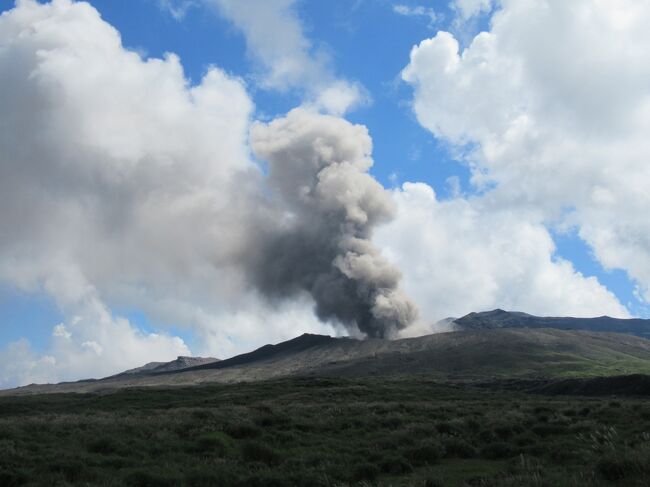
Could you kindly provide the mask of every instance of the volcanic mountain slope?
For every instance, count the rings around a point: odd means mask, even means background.
[[[520,312],[511,312],[498,309],[492,311],[471,313],[461,318],[455,319],[450,323],[455,329],[461,331],[480,330],[500,328],[553,328],[565,330],[581,330],[601,332],[624,333],[646,338],[650,338],[650,319],[621,319],[604,316],[592,318],[557,317],[540,317]]]
[[[176,371],[164,371],[144,374],[121,374],[101,380],[21,388],[10,393],[73,392],[89,392],[128,387],[192,385],[213,382],[251,381],[290,376],[303,376],[374,377],[419,374],[442,380],[476,380],[508,378],[561,377],[586,377],[619,375],[636,373],[650,374],[650,341],[632,335],[550,329],[501,328],[476,331],[450,332],[392,341],[379,339],[359,340],[307,334],[276,345],[267,345],[252,352],[224,360]]]
[[[644,319],[621,319],[605,316],[590,318],[558,317],[540,317],[521,312],[514,312],[497,309],[492,311],[471,313],[461,318],[453,320],[452,324],[458,331],[479,330],[501,328],[553,328],[565,330],[581,330],[601,332],[623,333],[650,338],[650,320]]]
[[[125,375],[135,376],[138,375],[147,375],[166,372],[178,371],[197,366],[218,362],[219,359],[211,357],[197,357],[179,356],[177,359],[169,362],[152,362],[148,363],[143,366],[125,371],[112,377],[117,377]]]

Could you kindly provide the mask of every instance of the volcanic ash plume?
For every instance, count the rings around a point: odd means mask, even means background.
[[[284,118],[254,126],[251,134],[252,144],[257,156],[269,162],[270,197],[281,209],[282,219],[265,224],[258,247],[250,264],[250,274],[255,286],[267,297],[275,299],[288,298],[307,291],[314,299],[318,317],[323,320],[336,320],[354,332],[355,328],[371,337],[389,337],[414,321],[417,316],[416,306],[398,288],[400,272],[383,258],[370,241],[374,227],[393,218],[393,202],[382,186],[367,173],[373,162],[370,156],[372,143],[365,127],[354,125],[340,118],[313,113],[302,109],[295,109]]]

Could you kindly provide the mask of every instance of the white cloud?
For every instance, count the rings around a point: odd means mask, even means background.
[[[419,121],[437,137],[463,148],[472,171],[472,181],[479,187],[497,186],[487,194],[496,209],[521,208],[539,215],[529,222],[543,221],[548,225],[575,226],[605,268],[622,268],[637,281],[646,300],[650,299],[650,220],[646,217],[650,202],[650,141],[650,36],[646,27],[650,19],[650,4],[631,1],[578,0],[570,2],[555,0],[505,0],[491,18],[491,31],[478,34],[463,52],[454,37],[444,31],[415,47],[402,77],[415,88],[414,109]]]
[[[595,316],[605,314],[622,317],[628,316],[628,312],[613,295],[594,278],[587,278],[575,271],[568,261],[554,258],[555,247],[551,238],[544,226],[533,223],[516,209],[491,208],[485,200],[456,198],[444,201],[438,200],[432,188],[424,183],[405,183],[401,189],[394,189],[393,194],[398,204],[398,217],[378,232],[377,241],[391,261],[395,261],[404,274],[404,289],[418,304],[425,325],[429,325],[449,316],[459,317],[473,311],[487,310],[497,307],[543,315]]]
[[[258,60],[264,68],[259,82],[261,86],[271,89],[286,90],[291,88],[303,90],[306,99],[304,104],[332,114],[339,115],[360,104],[368,103],[369,95],[359,83],[339,78],[334,73],[328,56],[325,51],[317,49],[305,35],[300,18],[295,10],[296,0],[251,0],[244,2],[237,0],[203,0],[218,7],[219,11],[239,28],[245,36],[248,48],[254,59]]]
[[[439,16],[433,8],[419,5],[417,6],[410,6],[401,4],[393,5],[393,11],[398,14],[403,16],[418,17],[422,17],[427,18],[429,27],[432,29],[439,20]]]
[[[35,353],[25,341],[10,344],[0,353],[3,369],[2,385],[106,375],[151,360],[168,360],[190,351],[181,339],[161,333],[143,333],[125,319],[112,313],[111,309],[141,309],[157,323],[188,327],[200,336],[213,337],[210,350],[199,350],[219,356],[245,351],[262,340],[295,334],[298,316],[304,317],[304,329],[334,333],[332,328],[315,320],[310,301],[273,306],[250,294],[244,276],[235,264],[252,242],[249,233],[259,217],[261,171],[251,162],[247,140],[253,106],[242,82],[212,67],[197,86],[189,86],[177,57],[170,54],[164,59],[145,59],[121,46],[119,34],[88,4],[59,0],[46,4],[25,0],[0,17],[0,78],[0,208],[0,281],[28,292],[47,293],[64,313],[65,321],[54,328],[50,343],[43,353]],[[252,333],[253,318],[242,317],[240,309],[245,303],[259,328]],[[281,319],[294,316],[285,326]]]
[[[260,302],[250,296],[237,309],[227,310],[221,315],[215,312],[203,313],[193,319],[202,325],[196,330],[202,345],[195,351],[199,355],[209,355],[218,353],[225,357],[249,351],[266,344],[288,340],[304,333],[326,334],[334,336],[343,334],[342,328],[324,324],[317,319],[314,313],[312,301],[305,298],[274,305]]]
[[[57,337],[61,337],[69,339],[72,335],[68,332],[64,324],[60,323],[53,328],[52,336]]]
[[[53,382],[92,377],[101,377],[154,360],[170,360],[180,355],[187,355],[191,353],[181,338],[162,334],[144,333],[132,327],[126,319],[113,316],[110,311],[100,300],[96,290],[69,266],[62,266],[58,272],[47,272],[46,288],[65,312],[68,321],[54,326],[49,345],[44,353],[36,353],[25,339],[10,343],[0,352],[0,363],[4,372],[0,377],[0,387],[36,382]]]

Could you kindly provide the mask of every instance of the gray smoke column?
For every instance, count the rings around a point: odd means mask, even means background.
[[[271,299],[285,299],[303,292],[309,293],[315,301],[315,311],[320,319],[337,321],[353,331],[358,330],[371,337],[389,337],[415,320],[417,316],[416,306],[399,289],[400,272],[379,254],[371,242],[372,232],[377,225],[390,220],[394,214],[393,202],[386,190],[370,175],[372,143],[365,127],[352,124],[340,118],[296,108],[285,117],[266,124],[256,123],[251,132],[252,146],[257,156],[268,162],[268,175],[270,206],[279,206],[282,217],[260,223],[262,229],[255,255],[250,264],[250,275],[256,288]]]

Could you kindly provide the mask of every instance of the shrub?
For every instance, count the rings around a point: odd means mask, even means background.
[[[501,424],[494,427],[494,431],[497,437],[502,440],[506,440],[515,434],[515,433],[519,432],[520,428],[518,428],[514,425],[508,424]]]
[[[373,464],[369,463],[360,463],[355,466],[352,472],[351,477],[353,481],[371,481],[377,478],[380,472],[377,466]]]
[[[145,470],[137,470],[127,474],[125,481],[127,485],[135,487],[164,487],[176,485],[176,479],[161,475]]]
[[[383,459],[380,463],[380,468],[382,472],[387,474],[394,475],[399,475],[411,472],[413,471],[413,467],[404,457],[400,456],[391,456]]]
[[[206,421],[212,417],[212,413],[210,410],[202,409],[197,409],[192,411],[191,415],[194,420],[202,421]]]
[[[302,471],[299,473],[297,473],[289,477],[290,485],[294,487],[329,487],[332,485],[327,477],[328,476],[321,472],[308,472]]]
[[[538,406],[533,409],[533,413],[536,415],[549,413],[550,414],[554,413],[552,412],[554,411],[550,408],[545,406]]]
[[[241,481],[236,484],[239,487],[291,487],[295,485],[293,482],[279,474],[271,472],[260,472]],[[212,484],[215,485],[223,485],[222,483]]]
[[[520,449],[521,453],[533,457],[541,457],[548,454],[548,447],[543,444],[536,442],[529,445],[525,446]]]
[[[435,428],[427,424],[419,424],[409,427],[408,432],[409,436],[421,438],[422,437],[428,438],[435,434],[436,432]]]
[[[51,472],[61,474],[69,483],[76,483],[88,477],[89,472],[86,466],[79,460],[68,458],[63,458],[49,465],[49,469]]]
[[[280,457],[277,452],[263,443],[250,441],[246,443],[242,446],[242,455],[245,461],[253,462],[259,462],[271,465],[279,463]]]
[[[560,448],[551,448],[549,456],[554,464],[560,464],[564,465],[574,463],[579,463],[581,456],[575,451],[569,447],[565,446]]]
[[[95,440],[88,444],[87,449],[89,452],[99,454],[108,455],[117,451],[118,447],[117,443],[111,438],[100,438]]]
[[[596,468],[599,474],[607,481],[617,481],[622,479],[629,475],[634,467],[633,462],[613,456],[608,455],[599,459],[596,465]]]
[[[444,487],[445,485],[441,480],[435,477],[429,477],[424,480],[423,487]]]
[[[15,487],[20,486],[24,484],[28,481],[27,475],[21,472],[11,471],[0,471],[0,485],[4,487]]]
[[[525,432],[517,436],[513,440],[514,444],[520,447],[531,445],[536,443],[538,440],[535,435],[529,432]]]
[[[382,427],[387,428],[394,429],[400,427],[404,422],[403,418],[398,415],[392,414],[386,416],[379,421],[379,423]]]
[[[588,416],[591,412],[591,410],[589,407],[585,407],[581,409],[580,410],[578,413],[580,416],[584,417]]]
[[[610,450],[600,457],[596,464],[596,470],[605,480],[612,481],[619,481],[626,478],[642,475],[647,475],[650,471],[650,464],[648,463],[647,452],[645,455],[636,451],[634,451],[624,448],[621,450]]]
[[[196,438],[195,443],[188,449],[190,452],[206,454],[213,454],[219,456],[226,456],[232,449],[232,440],[221,432],[212,432],[210,433],[205,433]]]
[[[481,451],[482,456],[488,459],[499,459],[508,458],[514,455],[515,453],[511,447],[507,443],[501,442],[493,442],[483,447]]]
[[[432,441],[424,443],[417,447],[408,449],[406,450],[405,455],[415,466],[430,465],[438,463],[445,453],[444,447],[440,443]]]
[[[588,420],[580,420],[573,424],[569,427],[569,431],[573,434],[581,434],[589,432],[594,430],[598,427],[594,423]]]
[[[211,487],[217,485],[222,485],[227,483],[224,478],[216,473],[212,472],[200,471],[192,471],[187,474],[185,478],[186,483],[188,487]]]
[[[496,434],[491,430],[487,429],[482,431],[478,434],[478,438],[482,441],[486,443],[494,442],[497,438]]]
[[[472,458],[476,456],[476,449],[469,443],[465,440],[461,438],[455,437],[448,437],[443,440],[444,449],[446,453],[445,456],[447,457],[464,458]]]
[[[259,428],[254,425],[250,423],[234,423],[226,425],[225,429],[226,433],[233,438],[238,439],[253,438],[258,436],[261,432]]]
[[[481,427],[481,423],[477,420],[473,418],[470,418],[465,421],[465,424],[468,430],[473,433],[477,433],[479,432]]]
[[[442,434],[448,434],[452,435],[461,433],[461,429],[458,423],[451,422],[441,422],[436,425],[437,431]]]
[[[258,416],[258,417],[254,419],[255,424],[261,427],[283,426],[287,425],[291,422],[289,417],[270,413],[269,413]]]
[[[8,439],[0,439],[0,458],[8,458],[16,453],[16,445],[14,440]]]
[[[552,423],[550,424],[539,424],[530,428],[534,433],[541,437],[547,437],[549,436],[567,434],[568,430],[567,426],[562,424]]]
[[[406,432],[397,432],[379,440],[377,444],[380,449],[387,450],[400,450],[408,446],[414,445],[416,442],[413,436]]]

